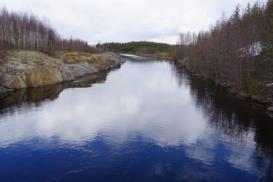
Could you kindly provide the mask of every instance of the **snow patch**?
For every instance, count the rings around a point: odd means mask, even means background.
[[[241,57],[250,56],[259,56],[261,54],[262,50],[262,46],[261,42],[256,42],[254,43],[240,49],[239,48],[239,52],[241,52]]]

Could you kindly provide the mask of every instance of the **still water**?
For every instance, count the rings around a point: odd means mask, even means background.
[[[215,86],[209,82],[203,81],[190,75],[183,70],[178,70],[170,62],[158,61],[127,61],[121,68],[108,73],[102,73],[73,83],[33,89],[22,90],[2,98],[0,104],[0,182],[29,182],[90,181],[94,182],[127,181],[238,181],[273,181],[273,121],[263,112],[263,107],[246,101],[241,101],[229,94],[223,89]]]

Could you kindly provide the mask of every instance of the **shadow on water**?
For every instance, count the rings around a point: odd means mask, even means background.
[[[248,133],[248,131],[254,130],[255,135],[254,139],[256,143],[256,167],[267,166],[268,170],[266,171],[265,178],[260,180],[273,181],[273,120],[265,112],[265,106],[246,100],[242,100],[231,94],[224,88],[216,85],[211,81],[201,79],[201,78],[190,74],[183,68],[177,68],[174,64],[172,67],[173,71],[176,75],[177,80],[180,85],[185,84],[189,86],[191,95],[197,107],[201,108],[209,120],[211,125],[220,130],[228,136],[239,143],[243,144],[244,140],[243,139]],[[262,160],[264,159],[269,159],[266,161]]]
[[[32,131],[38,126],[45,127],[46,136],[53,136],[53,143],[57,142],[54,138],[62,136],[66,137],[69,132],[68,140],[84,136],[87,140],[78,152],[78,162],[76,158],[71,169],[80,164],[87,164],[78,168],[83,170],[83,175],[95,177],[101,176],[108,180],[107,174],[114,176],[124,170],[123,179],[130,179],[135,174],[135,181],[147,180],[156,181],[156,176],[149,176],[154,166],[158,174],[162,173],[163,179],[173,179],[170,177],[181,173],[181,178],[186,180],[199,179],[210,181],[209,179],[222,179],[234,175],[234,179],[244,175],[244,168],[250,168],[248,178],[237,178],[241,179],[250,179],[262,181],[273,181],[273,121],[264,111],[264,106],[245,100],[241,100],[230,94],[223,87],[215,86],[212,82],[202,80],[172,65],[171,75],[162,71],[170,71],[169,66],[166,62],[162,64],[154,61],[130,61],[117,74],[113,74],[111,79],[100,88],[94,88],[80,92],[71,92],[63,99],[59,96],[63,89],[92,87],[96,83],[104,83],[107,78],[107,72],[89,76],[73,82],[50,86],[16,91],[0,100],[0,115],[16,113],[21,108],[38,108],[46,102],[52,102],[58,98],[62,101],[49,110],[45,108],[47,116],[56,117],[53,123],[58,123],[57,127],[49,122],[47,118],[39,122],[35,120],[40,117],[34,117],[33,122],[26,122],[32,114],[17,118],[18,122],[12,123],[14,117],[8,118],[4,130],[15,128],[14,133],[22,128],[22,136],[16,137],[10,136],[9,143],[20,143],[21,139],[27,138],[29,133],[33,132],[29,137],[37,139],[38,134]],[[68,156],[70,149],[66,149],[61,145],[64,150],[51,150],[51,156],[56,153],[56,160],[44,160],[53,162],[52,169],[55,165],[54,161],[61,161],[57,170],[67,168],[69,163],[62,167],[62,163],[70,160]],[[64,107],[80,103],[84,104],[85,112],[73,113],[67,121],[61,121],[67,119],[57,115],[75,111],[73,107]],[[215,161],[206,163],[205,159],[212,150],[215,154]],[[14,147],[6,148],[11,153],[3,152],[1,154],[12,154]],[[122,142],[124,136],[124,146],[119,149],[119,138]],[[35,157],[42,150],[29,152]],[[191,115],[195,114],[204,114],[205,119]],[[64,101],[78,93],[74,100]],[[3,169],[14,170],[14,168],[3,165]],[[111,145],[105,145],[112,142],[115,149],[111,149]],[[184,108],[184,112],[194,111],[188,114],[183,112],[183,106],[190,108]],[[207,123],[210,129],[204,129]],[[213,146],[208,146],[210,142],[214,142]],[[207,132],[214,133],[207,137]],[[185,138],[192,142],[186,143]],[[139,108],[137,103],[143,103]],[[196,107],[201,112],[195,112]],[[90,117],[93,113],[97,117]],[[93,137],[88,137],[90,132]],[[142,136],[146,142],[142,142]],[[55,170],[51,173],[55,176]],[[22,157],[24,163],[26,158]],[[215,139],[209,136],[220,138]],[[241,156],[246,154],[246,158]],[[87,101],[89,98],[92,102]],[[202,128],[201,132],[198,127]]]
[[[92,87],[93,84],[98,83],[102,83],[106,81],[108,72],[100,72],[100,73],[89,75],[77,80],[72,82],[68,82],[60,84],[34,88],[21,89],[10,93],[1,99],[0,100],[0,114],[3,113],[12,113],[13,111],[12,106],[16,106],[16,108],[20,108],[20,106],[25,107],[29,105],[32,107],[39,107],[43,102],[52,101],[58,98],[61,92],[66,89],[71,88],[85,88]]]

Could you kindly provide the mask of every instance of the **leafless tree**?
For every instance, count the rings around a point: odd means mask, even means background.
[[[248,4],[246,8],[242,10],[240,6],[237,6],[230,18],[226,19],[224,15],[208,32],[200,32],[197,36],[196,41],[188,41],[188,37],[189,33],[184,33],[179,36],[178,44],[176,47],[176,59],[182,59],[187,58],[190,69],[201,74],[206,77],[215,80],[215,81],[232,88],[237,92],[250,92],[254,75],[256,55],[257,49],[261,49],[261,43],[263,40],[264,35],[267,35],[266,39],[269,46],[268,46],[273,56],[271,45],[273,48],[273,41],[270,46],[270,40],[273,40],[273,11],[272,0],[271,0],[265,5],[260,3],[256,3],[252,5]],[[270,20],[272,23],[271,29],[267,26],[270,25]],[[270,13],[272,17],[270,19]],[[252,48],[256,45],[256,48]],[[250,52],[251,49],[254,52]]]
[[[43,51],[49,53],[55,50],[70,51],[90,51],[91,47],[86,42],[76,39],[71,39],[69,40],[63,39],[57,34],[55,30],[35,16],[27,13],[23,14],[16,13],[10,12],[4,8],[0,10],[0,49],[23,49]]]

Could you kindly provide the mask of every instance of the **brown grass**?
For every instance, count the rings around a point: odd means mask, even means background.
[[[64,53],[63,58],[63,60],[67,63],[76,63],[89,60],[92,55],[93,54],[81,52],[70,52],[68,53]]]

